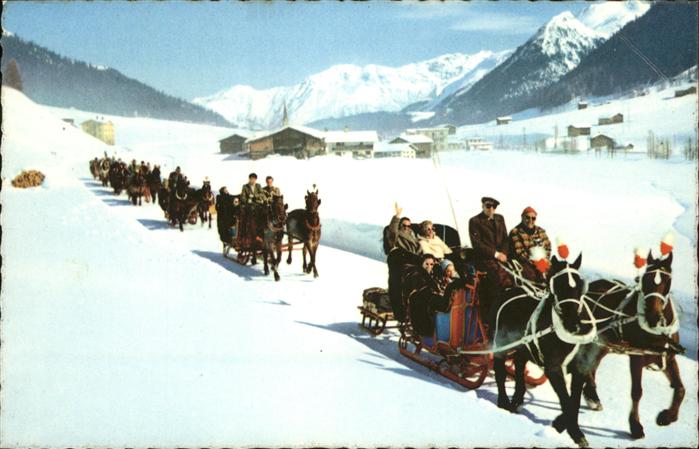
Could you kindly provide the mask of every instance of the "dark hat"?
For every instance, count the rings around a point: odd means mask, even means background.
[[[226,191],[226,186],[224,186],[220,188],[219,191],[220,194],[224,194],[225,189]]]
[[[500,202],[497,200],[491,197],[482,197],[481,200],[482,204],[484,204],[487,202],[492,202],[495,206],[499,206]]]
[[[254,177],[256,179],[258,178],[257,174],[253,172],[254,173],[250,173],[249,176],[249,178]]]

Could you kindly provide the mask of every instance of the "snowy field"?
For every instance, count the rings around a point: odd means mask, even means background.
[[[516,416],[498,409],[492,378],[476,391],[466,391],[400,356],[395,333],[372,338],[357,327],[362,289],[386,284],[386,269],[381,252],[380,231],[390,218],[395,200],[414,221],[427,219],[457,226],[466,241],[466,221],[479,210],[479,197],[488,194],[503,202],[499,210],[512,228],[524,206],[533,205],[550,236],[565,235],[574,254],[581,250],[587,277],[612,276],[628,280],[636,274],[631,263],[634,246],[655,247],[668,229],[676,233],[673,291],[683,310],[682,339],[692,356],[678,358],[687,392],[678,423],[662,429],[654,423],[656,413],[669,405],[672,393],[663,374],[645,371],[641,415],[647,437],[639,441],[629,440],[627,418],[630,405],[627,358],[612,355],[603,361],[597,378],[604,411],[581,410],[580,423],[592,446],[693,446],[697,445],[696,280],[696,164],[681,161],[615,160],[503,152],[443,155],[440,168],[425,160],[350,161],[323,157],[305,161],[276,157],[254,162],[219,155],[217,141],[233,130],[153,120],[114,117],[118,147],[110,148],[60,120],[70,112],[40,107],[11,89],[3,89],[2,346],[0,441],[4,447],[128,446],[132,447],[257,446],[563,446],[572,442],[549,426],[559,412],[556,397],[548,384],[529,390],[523,413]],[[253,169],[262,177],[273,174],[291,209],[302,207],[304,191],[316,182],[322,200],[323,244],[318,252],[319,280],[301,273],[299,253],[291,266],[281,265],[282,282],[263,276],[260,267],[242,267],[221,257],[217,231],[188,225],[184,233],[168,228],[157,205],[134,207],[91,181],[87,160],[116,149],[118,157],[163,163],[165,174],[179,164],[196,186],[207,175],[216,189],[225,184],[235,192]],[[48,176],[42,188],[19,190],[8,182],[23,168],[41,170]],[[453,216],[445,192],[453,198]]]
[[[603,134],[613,138],[621,147],[633,143],[634,151],[645,153],[650,130],[658,138],[669,139],[673,146],[673,152],[677,155],[681,155],[687,138],[691,137],[696,143],[697,99],[696,94],[675,98],[675,91],[693,86],[697,83],[684,82],[674,86],[655,85],[648,89],[648,94],[643,96],[619,98],[608,97],[587,99],[588,107],[582,110],[577,110],[577,102],[572,102],[547,112],[531,109],[512,115],[512,122],[506,125],[496,125],[494,120],[486,124],[471,125],[460,127],[457,134],[466,137],[478,136],[497,143],[500,136],[522,138],[523,134],[529,135],[528,141],[531,146],[534,140],[531,136],[544,134],[550,137],[554,136],[556,126],[560,137],[566,136],[568,125],[591,127],[591,136]],[[598,126],[599,118],[609,118],[619,113],[624,115],[624,123]]]

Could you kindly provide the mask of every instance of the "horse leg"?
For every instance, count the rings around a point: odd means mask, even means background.
[[[638,410],[640,400],[642,396],[642,383],[643,357],[631,355],[629,356],[631,376],[631,385],[632,409],[629,416],[629,421],[631,436],[635,439],[643,438],[645,436],[643,427],[640,422]]]
[[[264,267],[264,273],[265,275],[269,275],[270,270],[269,269],[268,263],[269,253],[268,248],[266,244],[264,244],[263,247],[262,251],[262,255]]]
[[[572,374],[570,400],[570,409],[569,413],[570,417],[570,425],[568,429],[568,432],[577,444],[581,447],[588,447],[589,443],[580,429],[578,421],[581,398],[583,386],[585,382],[586,377],[576,369]]]
[[[316,241],[311,244],[310,259],[310,266],[312,266],[313,274],[314,274],[314,278],[318,278],[319,277],[318,272],[316,266],[316,254],[318,246],[318,242]],[[310,268],[309,266],[309,270],[310,272]]]
[[[587,405],[591,410],[598,411],[604,410],[597,392],[596,383],[596,373],[602,358],[606,355],[608,351],[601,351],[594,360],[594,364],[586,375],[582,393]]]
[[[505,362],[504,357],[498,354],[495,354],[493,360],[493,365],[498,392],[497,407],[507,410],[511,410],[511,406],[505,387],[506,375]]]
[[[288,251],[287,264],[291,264],[292,260],[292,256],[293,240],[291,235],[290,233],[287,235],[288,239],[287,247]]]
[[[560,366],[545,367],[545,373],[551,385],[558,397],[562,413],[552,423],[553,427],[560,433],[564,430],[568,429],[569,434],[573,439],[573,435],[570,435],[570,430],[572,426],[570,415],[571,408],[570,405],[570,400],[562,370]]]
[[[209,228],[210,230],[212,227],[212,217],[211,213],[207,211],[207,216]]]
[[[307,254],[310,250],[308,243],[309,242],[304,242],[303,247],[303,252],[302,250],[303,256],[303,272],[306,273],[310,273],[311,269],[310,265],[308,265],[306,260]]]
[[[527,358],[525,353],[518,351],[515,355],[514,361],[515,367],[515,391],[511,403],[511,411],[516,413],[524,402],[524,396],[526,391],[525,376],[525,369],[527,361]]]
[[[681,379],[677,362],[674,355],[668,355],[666,362],[667,366],[664,372],[670,382],[670,384],[673,389],[673,396],[670,408],[664,410],[659,413],[656,419],[656,423],[661,426],[665,426],[677,421],[680,404],[682,403],[685,393],[685,389]]]

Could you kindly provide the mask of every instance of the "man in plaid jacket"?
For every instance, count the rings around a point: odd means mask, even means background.
[[[522,221],[514,228],[509,232],[510,247],[511,255],[519,261],[523,267],[523,276],[527,279],[540,282],[544,280],[543,276],[534,266],[531,260],[531,256],[530,252],[531,248],[539,246],[545,249],[547,260],[551,255],[551,243],[544,229],[536,225],[537,213],[532,207],[528,207],[523,210],[521,215]]]

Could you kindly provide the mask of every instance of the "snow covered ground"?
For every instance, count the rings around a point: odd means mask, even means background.
[[[572,443],[549,426],[559,409],[550,385],[529,389],[524,412],[516,416],[497,409],[492,380],[476,391],[466,391],[401,357],[397,350],[395,333],[373,338],[359,329],[357,307],[364,287],[385,286],[386,270],[381,254],[380,230],[390,217],[395,199],[413,219],[454,224],[444,189],[453,197],[456,221],[464,239],[467,219],[478,211],[480,195],[490,194],[503,202],[499,210],[513,227],[522,208],[532,204],[550,235],[565,234],[573,252],[584,251],[583,264],[591,278],[601,274],[631,279],[633,246],[655,246],[664,232],[672,228],[677,233],[673,289],[684,310],[683,343],[694,349],[693,358],[679,357],[687,393],[679,421],[666,429],[654,425],[655,414],[668,405],[672,394],[662,373],[645,372],[641,413],[648,437],[640,441],[629,440],[627,418],[630,405],[627,359],[613,355],[604,360],[597,378],[605,411],[583,410],[579,421],[592,446],[693,446],[697,445],[696,280],[696,204],[695,164],[676,161],[615,160],[503,152],[444,155],[441,168],[423,160],[350,161],[323,157],[305,161],[276,157],[254,162],[219,155],[217,141],[233,130],[152,120],[115,118],[119,157],[163,163],[168,170],[179,164],[195,185],[208,175],[215,189],[225,184],[235,191],[251,171],[274,175],[292,209],[302,206],[303,192],[316,182],[322,199],[323,243],[318,253],[319,280],[302,274],[298,254],[291,266],[281,266],[281,283],[262,275],[260,267],[242,267],[221,257],[217,231],[188,225],[183,234],[167,227],[157,206],[134,207],[97,185],[88,175],[87,160],[112,149],[59,120],[65,113],[38,106],[11,89],[3,89],[2,346],[0,441],[4,447],[128,446],[132,447],[257,446],[560,446]],[[32,167],[48,174],[44,187],[25,190],[12,188],[9,181],[17,172]]]
[[[459,127],[457,134],[464,137],[479,136],[497,143],[500,137],[512,136],[521,139],[524,134],[528,135],[529,146],[533,144],[532,135],[540,135],[555,136],[557,126],[559,138],[567,136],[567,126],[591,126],[591,135],[603,134],[613,138],[621,147],[633,143],[635,151],[645,153],[650,130],[658,138],[669,139],[673,144],[674,155],[681,155],[687,138],[691,137],[696,143],[697,103],[697,94],[674,98],[675,91],[697,84],[684,82],[674,86],[656,85],[649,89],[647,95],[622,98],[607,97],[585,99],[588,103],[587,109],[577,110],[577,102],[572,102],[550,111],[543,112],[536,109],[531,109],[512,115],[513,121],[506,125],[496,125],[495,121],[482,124]],[[599,118],[609,118],[619,113],[624,115],[624,123],[598,126]]]

